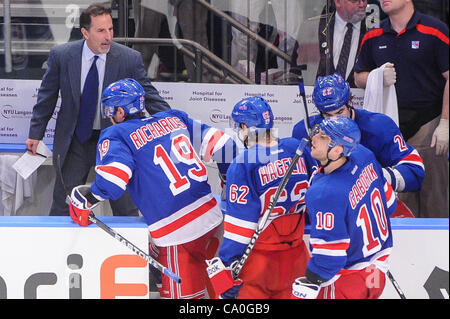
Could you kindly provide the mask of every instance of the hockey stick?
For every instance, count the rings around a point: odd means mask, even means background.
[[[302,97],[305,110],[306,114],[305,124],[308,132],[307,133],[308,139],[304,138],[302,139],[290,164],[271,201],[265,211],[261,219],[258,224],[256,229],[251,239],[239,261],[233,269],[233,277],[236,279],[239,275],[250,254],[254,247],[256,242],[264,228],[268,219],[288,181],[300,157],[303,153],[305,148],[309,143],[310,129],[308,112],[307,108],[305,92],[303,83],[303,79],[301,75],[298,76],[299,80],[298,82],[299,84],[300,94]]]
[[[299,91],[303,101],[303,103],[305,114],[305,118],[304,120],[308,138],[310,137],[311,130],[309,120],[309,116],[306,98],[305,92],[304,81],[302,76],[300,74],[298,77],[298,83]]]
[[[300,94],[303,100],[303,102],[305,113],[305,127],[307,131],[307,134],[310,138],[311,131],[308,112],[306,99],[304,85],[303,77],[300,75],[298,78],[298,83]],[[407,298],[405,296],[399,285],[393,276],[390,271],[387,271],[387,275],[402,300]]]
[[[94,214],[92,210],[90,210],[89,219],[90,221],[106,232],[117,240],[122,243],[139,256],[145,260],[152,266],[176,282],[181,284],[181,278],[165,267],[161,264],[125,238],[113,229],[108,226],[97,218]],[[70,202],[70,196],[65,185],[62,175],[62,170],[60,161],[60,157],[58,154],[57,161],[57,166],[63,188],[66,194],[66,200]]]
[[[389,270],[387,271],[387,275],[401,299],[406,299],[406,297],[401,289],[399,285]]]
[[[300,157],[303,153],[304,149],[308,143],[307,139],[303,138],[300,143],[293,158],[291,163],[288,168],[284,176],[277,189],[275,194],[270,202],[257,226],[257,227],[251,239],[237,265],[233,269],[233,278],[237,279],[243,267],[255,245],[256,242],[264,228],[268,219],[288,181]]]
[[[129,241],[114,230],[95,217],[92,211],[89,216],[89,220],[105,231],[117,240],[122,243],[130,249],[139,256],[145,260],[151,265],[170,278],[178,283],[181,283],[181,278],[162,265],[143,251]]]

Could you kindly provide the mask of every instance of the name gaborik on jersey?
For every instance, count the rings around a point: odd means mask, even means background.
[[[369,189],[372,182],[378,178],[378,176],[374,170],[373,163],[371,163],[363,169],[359,177],[349,193],[349,200],[352,208],[354,209],[364,196]]]

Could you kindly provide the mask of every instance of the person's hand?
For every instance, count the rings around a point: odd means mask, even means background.
[[[316,299],[319,293],[320,287],[317,285],[311,282],[305,277],[301,277],[296,279],[292,286],[292,290],[291,299]]]
[[[220,294],[219,299],[236,299],[238,295],[240,290],[242,287],[244,282],[240,279],[237,279],[235,282],[234,286],[226,291],[224,293]]]
[[[89,214],[90,216],[92,206],[86,198],[87,191],[90,191],[90,187],[86,185],[80,185],[73,188],[72,192],[71,192],[69,208],[71,217],[74,222],[81,226],[88,226],[91,222],[89,219]]]
[[[449,120],[445,119],[441,119],[439,124],[436,128],[432,136],[432,141],[430,146],[436,148],[436,155],[444,155],[448,153],[449,147]]]
[[[396,83],[396,72],[394,66],[394,64],[390,63],[386,63],[384,68],[383,71],[383,85],[386,87],[388,87]]]
[[[36,155],[37,148],[40,141],[35,139],[29,139],[31,138],[27,139],[25,143],[27,151],[33,153],[31,154]]]
[[[219,257],[215,257],[210,260],[206,260],[207,266],[207,272],[214,290],[219,299],[233,299],[237,298],[239,292],[244,282],[240,279],[234,279],[232,275],[232,271],[233,267],[226,267],[222,261]]]

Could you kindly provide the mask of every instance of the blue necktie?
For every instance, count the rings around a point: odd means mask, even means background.
[[[353,26],[351,23],[347,23],[346,28],[347,26],[347,30],[344,37],[344,40],[340,55],[336,69],[337,72],[342,75],[342,76],[345,80],[346,76],[347,66],[351,47],[351,43],[353,30]]]
[[[75,133],[78,139],[81,143],[85,143],[91,137],[93,126],[94,119],[96,112],[98,101],[98,96],[99,78],[96,63],[98,56],[96,55],[89,71],[86,78],[83,89],[80,101],[80,108]]]

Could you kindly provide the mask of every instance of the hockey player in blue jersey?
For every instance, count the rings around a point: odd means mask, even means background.
[[[300,142],[292,138],[278,139],[273,133],[273,113],[268,103],[262,97],[248,97],[235,104],[231,115],[232,127],[236,129],[239,137],[247,148],[234,160],[227,171],[226,192],[227,196],[224,223],[224,233],[218,257],[208,261],[208,273],[216,293],[223,298],[262,299],[274,298],[278,299],[289,298],[291,293],[291,284],[296,277],[303,275],[310,255],[303,240],[305,217],[304,195],[308,186],[309,177],[317,167],[317,162],[306,152],[300,158],[265,226],[237,280],[232,277],[232,270],[245,251],[262,216],[282,180]]]
[[[162,264],[182,278],[182,284],[173,282],[168,277],[162,276],[161,298],[206,298],[205,284],[209,283],[204,260],[213,257],[215,253],[213,248],[208,256],[207,247],[218,248],[219,242],[215,236],[223,217],[222,213],[208,183],[207,169],[204,162],[216,161],[223,174],[228,166],[226,158],[233,159],[235,148],[234,141],[227,135],[216,129],[192,120],[182,111],[172,110],[158,113],[146,118],[144,112],[144,91],[138,82],[131,79],[123,79],[108,86],[103,93],[102,100],[104,114],[118,124],[103,130],[99,139],[95,169],[96,178],[92,185],[79,185],[72,190],[70,209],[72,219],[80,225],[87,226],[89,222],[87,218],[91,205],[110,198],[117,199],[128,189],[132,198],[148,225],[152,244],[159,253],[155,258]]]
[[[311,180],[306,196],[306,204],[311,223],[310,240],[311,258],[308,264],[305,276],[297,279],[292,286],[292,297],[303,299],[339,299],[343,298],[360,299],[372,299],[380,297],[385,285],[385,274],[388,269],[388,260],[393,244],[390,218],[396,207],[394,192],[391,186],[383,177],[382,168],[371,151],[359,144],[361,133],[356,123],[348,117],[339,116],[325,119],[313,130],[311,145],[311,156],[320,161],[321,167]]]
[[[337,73],[323,77],[319,77],[316,81],[312,96],[313,102],[321,114],[315,115],[310,117],[310,128],[319,123],[325,118],[338,115],[350,117],[357,123],[361,131],[361,144],[372,151],[383,168],[383,174],[390,183],[396,192],[412,192],[420,190],[425,175],[425,171],[423,161],[416,149],[405,142],[399,128],[391,118],[386,115],[353,108],[351,104],[350,91],[349,84]],[[292,136],[298,139],[306,137],[306,133],[304,119],[294,126]],[[410,210],[405,210],[406,215]],[[396,214],[402,214],[400,210]]]

